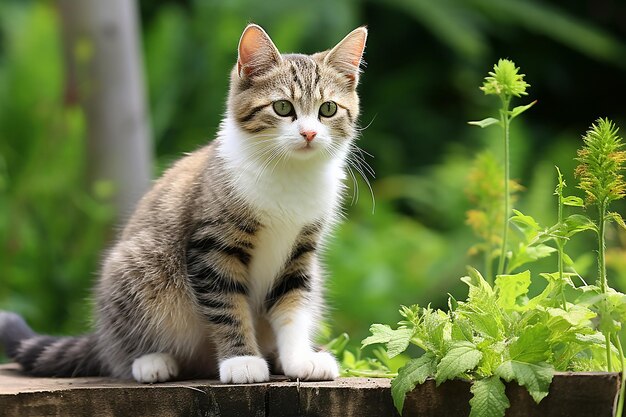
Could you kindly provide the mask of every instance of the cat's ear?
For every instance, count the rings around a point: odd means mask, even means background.
[[[351,32],[330,51],[326,56],[324,60],[325,63],[332,66],[347,77],[352,82],[356,85],[360,72],[360,68],[367,37],[367,31],[366,27],[359,27]]]
[[[270,38],[264,30],[259,26],[255,24],[249,24],[245,29],[241,37],[238,48],[238,59],[237,66],[239,77],[252,77],[261,74],[279,63],[282,59],[279,52]]]

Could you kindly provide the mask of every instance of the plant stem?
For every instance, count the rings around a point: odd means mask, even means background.
[[[626,366],[624,354],[619,335],[615,334],[615,343],[617,347],[620,357],[622,372],[620,388],[620,391],[618,399],[617,409],[615,415],[620,417],[623,415],[624,401],[624,397],[626,394]]]
[[[598,227],[598,262],[599,278],[601,290],[601,293],[606,296],[608,292],[608,287],[606,274],[605,253],[605,226],[606,220],[607,202],[601,201],[598,205],[599,212]],[[609,372],[612,372],[611,346],[610,336],[610,332],[605,332],[603,331],[605,338],[607,361],[607,368]],[[603,301],[603,309],[602,314],[608,314],[608,309],[606,297]]]
[[[504,274],[507,251],[508,232],[508,228],[510,209],[510,201],[509,188],[510,174],[509,151],[509,123],[510,125],[509,111],[510,97],[505,96],[501,96],[502,103],[501,120],[504,132],[504,218],[501,250],[498,268],[498,274]]]
[[[567,312],[567,302],[563,288],[563,277],[564,267],[563,262],[564,244],[562,238],[557,238],[557,245],[559,283],[561,289],[562,307]],[[562,188],[558,194],[558,222],[560,228],[563,222],[563,205]]]
[[[607,207],[606,203],[602,202],[598,205],[599,211],[599,218],[598,223],[599,228],[598,235],[599,233],[598,246],[598,264],[600,283],[602,294],[607,294],[608,288],[606,273],[605,254],[605,233],[606,213]]]

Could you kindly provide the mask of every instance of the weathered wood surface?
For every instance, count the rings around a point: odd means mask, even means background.
[[[83,416],[182,416],[225,417],[229,416],[288,417],[305,416],[318,417],[376,417],[397,416],[390,395],[390,381],[386,379],[360,378],[344,378],[327,382],[295,382],[276,377],[271,383],[244,385],[225,385],[209,380],[199,380],[147,385],[107,378],[79,378],[67,379],[45,378],[29,378],[19,373],[16,365],[0,365],[0,417]],[[507,394],[512,404],[506,415],[512,417],[611,417],[619,383],[618,374],[559,374],[554,377],[550,395],[537,406],[524,389],[514,384],[507,385]],[[469,383],[461,381],[448,381],[437,388],[432,379],[409,394],[405,403],[404,416],[437,417],[469,416]]]
[[[0,417],[83,416],[130,416],[173,417],[178,416],[235,417],[288,417],[305,416],[378,417],[395,415],[389,389],[389,379],[346,378],[325,382],[292,382],[279,378],[269,383],[244,385],[226,385],[210,380],[198,380],[148,385],[105,378],[29,378],[19,373],[16,365],[0,365]]]

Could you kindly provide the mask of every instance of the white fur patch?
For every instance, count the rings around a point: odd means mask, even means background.
[[[267,363],[264,359],[254,356],[241,356],[228,359],[221,362],[219,371],[220,375],[221,383],[243,384],[269,381],[269,371]]]
[[[179,371],[177,362],[171,355],[164,353],[154,353],[150,354],[144,355],[134,360],[132,367],[132,375],[137,382],[144,383],[151,383],[168,381],[176,377]]]
[[[347,145],[337,145],[332,158],[325,151],[321,138],[309,157],[298,156],[301,138],[297,132],[276,132],[276,137],[265,135],[260,139],[242,132],[228,116],[221,126],[218,154],[223,158],[230,173],[232,185],[241,200],[254,209],[264,227],[259,232],[257,244],[252,254],[252,260],[249,267],[251,280],[251,297],[257,309],[262,303],[293,248],[296,238],[303,227],[319,220],[334,221],[336,217],[345,175],[344,168]],[[282,149],[275,160],[267,160],[268,155],[272,153],[273,149]]]
[[[337,363],[333,356],[327,352],[307,352],[288,358],[284,358],[281,362],[284,374],[291,378],[298,378],[304,380],[312,380],[316,381],[325,380],[333,380],[339,376],[339,371]]]
[[[314,318],[310,309],[302,307],[295,310],[275,313],[271,320],[272,325],[276,335],[280,362],[283,371],[286,376],[306,380],[333,380],[340,374],[337,363],[332,355],[326,352],[314,352],[311,346],[311,336]]]

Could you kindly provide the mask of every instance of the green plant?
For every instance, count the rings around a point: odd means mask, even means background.
[[[480,209],[469,217],[476,232],[485,242],[485,270],[490,274],[495,231],[493,222],[502,221],[500,256],[497,273],[493,285],[477,269],[469,268],[468,276],[461,279],[469,288],[468,298],[461,302],[450,296],[447,311],[414,305],[399,310],[403,318],[395,329],[387,325],[375,324],[370,327],[371,336],[362,341],[363,345],[384,344],[388,357],[393,358],[414,345],[423,351],[422,355],[408,361],[392,382],[392,397],[397,408],[401,413],[406,393],[432,376],[438,385],[451,378],[462,378],[472,381],[471,417],[501,417],[510,405],[505,393],[504,381],[514,381],[525,388],[538,404],[547,394],[555,371],[621,370],[624,374],[624,353],[618,335],[622,322],[626,321],[626,296],[609,287],[606,276],[604,231],[606,223],[612,220],[626,228],[619,214],[608,212],[608,204],[623,196],[625,188],[620,171],[625,158],[615,126],[606,119],[599,119],[585,135],[583,148],[578,152],[576,175],[580,178],[580,187],[587,195],[587,203],[598,207],[598,221],[577,213],[565,216],[565,207],[584,207],[584,201],[578,197],[565,195],[566,182],[557,167],[557,223],[544,228],[532,217],[510,207],[509,148],[509,122],[536,102],[509,110],[510,98],[525,94],[526,85],[512,61],[500,60],[481,88],[487,94],[497,94],[501,100],[500,119],[490,118],[471,123],[482,127],[500,125],[504,134],[504,180],[500,189],[490,176],[496,171],[488,157],[479,158],[483,166],[478,166],[471,177],[478,182],[474,189]],[[576,234],[592,230],[598,235],[598,285],[590,285],[573,270],[574,261],[565,253],[565,246]],[[530,296],[532,280],[530,271],[516,272],[520,267],[552,255],[557,254],[557,272],[539,274],[546,282],[538,295]],[[491,193],[500,194],[504,216],[498,216],[499,205],[489,201]],[[620,416],[623,408],[624,383],[617,408]],[[508,240],[509,227],[516,231],[515,240]]]
[[[504,168],[504,202],[503,231],[501,241],[501,251],[497,270],[497,274],[503,274],[505,270],[505,263],[507,258],[508,228],[511,201],[509,184],[510,180],[510,145],[510,124],[512,120],[534,105],[536,100],[525,106],[518,106],[510,110],[510,105],[513,98],[527,95],[526,90],[530,85],[523,80],[525,74],[518,74],[519,70],[511,60],[501,59],[494,67],[494,71],[489,73],[481,89],[486,95],[497,95],[502,105],[499,111],[499,119],[490,117],[476,122],[468,122],[483,128],[496,124],[502,127],[503,132]],[[487,276],[490,281],[491,276]]]
[[[623,163],[626,158],[626,152],[621,150],[623,146],[618,135],[618,130],[612,122],[607,119],[598,119],[583,138],[584,146],[579,150],[577,159],[580,163],[576,169],[576,175],[580,178],[579,187],[585,192],[587,205],[592,205],[596,206],[598,214],[596,229],[598,236],[598,284],[604,297],[608,295],[608,285],[606,273],[605,245],[605,226],[608,221],[615,220],[624,226],[624,221],[618,213],[608,213],[608,205],[613,201],[623,198],[625,194],[626,185],[620,172],[623,170]],[[608,370],[612,371],[611,355],[609,354],[611,337],[618,332],[619,327],[610,316],[608,301],[604,300],[602,304],[601,315],[601,327],[606,340]]]

